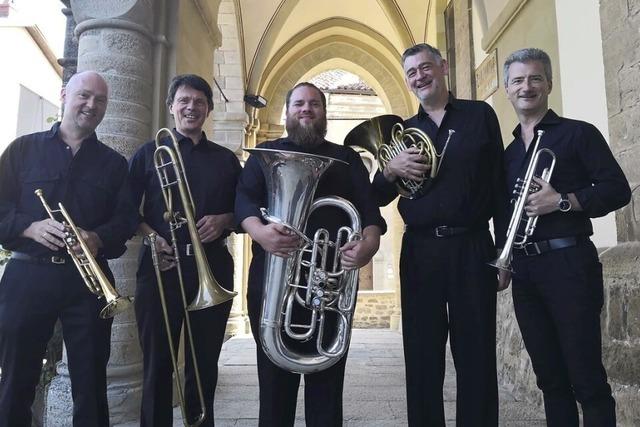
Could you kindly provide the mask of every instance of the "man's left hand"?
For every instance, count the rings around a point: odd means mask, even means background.
[[[375,242],[365,239],[360,240],[354,240],[343,245],[340,249],[342,255],[341,260],[341,264],[344,269],[349,270],[361,268],[369,262],[378,249],[379,244],[375,244]]]
[[[202,243],[207,243],[215,240],[221,236],[225,230],[231,227],[233,220],[233,214],[229,213],[216,215],[207,215],[202,217],[196,224],[199,236]]]
[[[533,217],[547,214],[558,210],[558,203],[560,199],[560,194],[547,182],[537,177],[533,177],[533,181],[541,188],[536,192],[528,195],[525,207],[525,212],[529,217]]]
[[[80,235],[79,237],[83,239],[89,250],[91,254],[95,257],[98,253],[99,249],[103,247],[103,243],[98,234],[92,231],[88,231],[78,228]],[[72,248],[75,254],[80,255],[82,251],[80,244],[76,243]]]

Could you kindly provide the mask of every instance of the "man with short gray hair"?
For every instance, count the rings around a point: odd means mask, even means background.
[[[446,344],[449,337],[456,370],[457,395],[456,402],[456,422],[458,426],[493,427],[498,425],[498,400],[495,345],[496,291],[506,287],[504,272],[496,280],[496,271],[487,264],[496,257],[496,250],[487,224],[492,219],[500,247],[504,234],[507,208],[502,164],[503,146],[498,120],[492,108],[486,102],[458,99],[448,91],[445,79],[449,70],[447,62],[437,49],[427,44],[419,44],[407,49],[402,57],[406,83],[420,103],[417,114],[404,122],[405,128],[419,129],[432,140],[438,156],[438,175],[424,184],[429,189],[410,198],[400,198],[398,209],[405,223],[400,260],[403,336],[406,371],[408,424],[412,427],[445,426],[443,390]],[[386,205],[398,196],[397,183],[400,179],[422,181],[430,169],[419,149],[412,146],[391,159],[373,179],[380,205]]]
[[[593,232],[590,218],[602,216],[627,204],[630,199],[629,185],[601,133],[591,124],[558,116],[547,104],[552,87],[551,64],[548,54],[539,49],[529,48],[516,51],[507,58],[504,65],[505,89],[520,122],[513,131],[514,141],[505,149],[505,166],[509,188],[514,188],[517,179],[522,178],[533,156],[537,140],[539,149],[545,148],[554,152],[556,163],[549,183],[534,176],[533,185],[538,191],[527,196],[524,211],[530,217],[538,217],[535,230],[524,245],[515,245],[513,252],[513,298],[516,317],[537,378],[537,384],[543,393],[548,426],[577,427],[579,422],[576,400],[581,403],[585,426],[612,427],[616,425],[615,404],[601,358],[600,314],[603,306],[603,284],[602,269],[596,249],[589,237]],[[537,173],[550,166],[551,156],[541,156],[536,169]]]

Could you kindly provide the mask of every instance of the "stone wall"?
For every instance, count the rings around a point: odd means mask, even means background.
[[[391,316],[396,309],[396,300],[395,291],[360,291],[358,295],[353,327],[358,328],[389,328]]]

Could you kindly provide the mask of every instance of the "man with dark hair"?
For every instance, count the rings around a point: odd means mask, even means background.
[[[540,49],[529,48],[514,52],[506,60],[504,66],[504,82],[507,95],[520,121],[513,132],[514,139],[505,152],[505,164],[509,189],[513,188],[518,177],[523,178],[532,157],[538,132],[543,131],[538,148],[550,149],[555,154],[556,164],[549,183],[534,177],[538,191],[526,197],[525,213],[530,217],[538,217],[536,228],[526,244],[513,250],[513,298],[516,317],[537,378],[537,384],[543,393],[548,426],[577,427],[579,422],[576,400],[581,403],[585,426],[612,427],[616,425],[615,404],[601,358],[601,339],[600,316],[603,305],[603,284],[602,269],[596,249],[589,237],[593,232],[590,218],[602,216],[627,204],[630,199],[629,184],[600,132],[591,124],[558,116],[547,104],[552,87],[551,62],[548,55]],[[545,159],[536,169],[537,173],[550,164]]]
[[[360,268],[368,263],[379,247],[379,236],[387,228],[373,197],[367,171],[359,155],[349,148],[324,140],[327,130],[326,101],[322,92],[311,83],[299,83],[286,96],[286,129],[289,136],[261,144],[258,148],[307,153],[329,157],[343,161],[332,164],[319,180],[314,198],[333,195],[342,197],[352,202],[360,214],[363,231],[361,240],[347,243],[340,248],[343,268],[350,269]],[[253,256],[249,272],[248,291],[248,309],[253,334],[256,342],[260,393],[259,427],[286,427],[294,425],[298,390],[301,376],[278,367],[269,359],[261,345],[260,332],[260,319],[263,296],[265,252],[286,258],[299,248],[299,239],[282,224],[264,223],[259,209],[266,206],[267,194],[264,173],[254,155],[248,159],[238,184],[235,213],[238,223],[253,239]],[[342,395],[346,355],[335,364],[322,371],[305,375],[305,417],[307,426],[328,427],[342,425]],[[305,233],[313,238],[316,229],[323,228],[329,231],[334,242],[338,228],[349,223],[343,212],[333,207],[325,207],[316,210],[308,219]],[[306,342],[302,351],[315,352],[316,336]],[[336,332],[334,327],[327,327],[325,333],[330,336]],[[335,325],[333,318],[323,323]],[[335,314],[327,311],[327,316]]]
[[[132,218],[136,211],[130,197],[127,179],[127,164],[125,158],[98,140],[95,130],[105,116],[108,100],[108,88],[104,78],[92,70],[73,75],[62,92],[64,115],[49,131],[22,136],[10,144],[0,159],[0,243],[13,253],[0,283],[0,427],[31,427],[31,407],[40,376],[45,349],[57,319],[61,321],[73,396],[73,423],[75,427],[94,426],[109,427],[106,381],[106,368],[110,353],[111,318],[101,319],[100,314],[105,305],[105,298],[98,299],[88,288],[65,247],[66,227],[62,218],[52,219],[34,193],[35,189],[41,189],[46,203],[54,210],[61,201],[103,273],[113,285],[113,276],[106,261],[124,254],[126,241],[133,233],[136,225]],[[81,251],[77,244],[71,249],[78,255]]]
[[[438,175],[426,185],[430,189],[411,198],[400,198],[398,209],[405,223],[400,265],[403,340],[406,368],[408,420],[410,426],[444,426],[443,384],[445,371],[445,351],[448,335],[457,375],[457,404],[456,421],[458,426],[496,426],[498,422],[498,401],[495,344],[496,289],[507,287],[505,274],[496,279],[496,271],[486,264],[495,258],[496,253],[487,222],[492,218],[499,246],[503,242],[506,212],[502,166],[503,148],[499,125],[493,109],[484,102],[457,99],[447,90],[445,79],[449,67],[438,50],[427,44],[419,44],[406,50],[402,57],[403,66],[407,85],[420,102],[419,113],[405,122],[405,128],[417,128],[425,132],[433,142],[438,154]],[[377,172],[373,182],[381,205],[386,205],[398,196],[396,184],[400,178],[421,182],[430,169],[417,148],[411,146],[389,161],[383,170]]]
[[[226,247],[226,238],[234,227],[233,210],[236,184],[241,168],[239,161],[233,152],[208,140],[202,128],[213,107],[211,86],[197,75],[179,75],[174,78],[168,91],[167,104],[175,122],[173,133],[178,143],[175,147],[169,137],[162,139],[161,144],[180,151],[195,207],[194,215],[199,238],[202,243],[211,271],[221,286],[229,290],[233,290],[233,261]],[[172,375],[173,369],[156,276],[154,270],[150,248],[145,245],[142,250],[137,276],[135,308],[140,340],[144,356],[144,377],[141,413],[141,426],[158,427],[173,425],[172,402]],[[154,163],[155,140],[142,145],[129,162],[134,202],[139,206],[144,197],[138,231],[143,236],[157,233],[156,244],[173,344],[177,349],[185,314],[175,266],[176,262],[171,243],[169,226],[164,217],[167,210]],[[213,400],[217,381],[217,365],[232,301],[228,301],[210,308],[189,312],[197,361],[204,394],[206,417],[202,426],[214,426]],[[180,264],[183,274],[187,303],[194,299],[199,287],[197,267],[187,225],[185,225],[176,230]],[[201,411],[196,385],[195,372],[189,345],[185,345],[185,396],[188,422],[192,422]],[[174,211],[184,212],[177,186],[171,186]]]

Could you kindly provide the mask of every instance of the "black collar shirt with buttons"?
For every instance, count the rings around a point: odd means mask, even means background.
[[[534,129],[534,136],[539,129],[544,131],[537,149],[548,148],[555,154],[556,162],[550,181],[551,186],[559,193],[574,193],[584,211],[571,211],[564,213],[559,210],[540,217],[537,222],[535,231],[529,241],[537,241],[572,236],[586,236],[594,234],[590,218],[600,217],[629,203],[631,193],[627,179],[612,154],[605,139],[595,126],[585,122],[561,117],[550,109]],[[519,124],[513,131],[514,139],[505,151],[505,164],[507,179],[507,191],[510,198],[517,178],[524,176],[533,152],[536,136],[525,153],[525,144],[521,137],[521,128]],[[551,156],[540,156],[541,160],[536,170],[536,175],[540,175],[543,169],[550,166]]]
[[[135,213],[128,186],[127,162],[124,157],[97,140],[95,132],[84,140],[74,157],[71,148],[60,138],[58,122],[50,130],[20,137],[9,145],[0,158],[0,243],[6,249],[34,256],[66,255],[64,248],[55,252],[32,240],[19,235],[32,223],[49,217],[34,191],[41,187],[45,199],[52,210],[58,209],[58,202],[62,203],[73,221],[80,228],[97,233],[104,245],[99,254],[108,258],[116,258],[125,252],[124,242],[134,233],[136,225],[132,218]],[[56,214],[56,219],[62,222],[62,217]]]
[[[474,229],[488,229],[488,221],[493,218],[497,246],[502,245],[506,231],[506,216],[507,202],[504,194],[503,147],[499,124],[495,112],[486,102],[457,99],[450,94],[442,122],[438,127],[420,105],[417,115],[405,121],[405,128],[415,127],[425,132],[434,143],[438,154],[443,151],[450,129],[455,131],[451,137],[437,176],[430,187],[423,196],[413,200],[401,197],[398,203],[398,209],[406,225],[413,227],[435,228],[439,226],[462,227]],[[388,182],[380,171],[374,178],[374,185],[380,206],[386,205],[396,198],[398,194],[394,184]]]
[[[182,135],[174,129],[173,132],[177,139],[195,209],[194,215],[196,222],[206,215],[216,215],[234,212],[235,190],[238,177],[242,169],[239,160],[232,151],[208,140],[204,132],[199,142],[195,145],[190,138]],[[134,202],[138,207],[142,200],[142,213],[137,220],[145,222],[169,242],[171,242],[169,227],[163,216],[167,208],[161,191],[153,157],[156,146],[154,140],[142,145],[130,160],[130,178]],[[174,211],[184,214],[180,194],[176,185],[171,187]],[[192,243],[186,225],[175,231],[179,244]],[[161,140],[162,145],[174,148],[169,136]],[[170,166],[167,171],[171,180],[176,179],[173,170]],[[222,240],[230,234],[228,230],[218,240]]]

